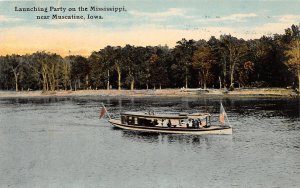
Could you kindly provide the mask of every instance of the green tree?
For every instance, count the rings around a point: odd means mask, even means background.
[[[15,86],[15,91],[18,92],[19,90],[19,80],[20,74],[22,70],[22,66],[24,63],[24,58],[23,58],[19,55],[14,55],[8,56],[8,54],[5,58],[5,60],[8,65],[8,66],[12,72],[14,76]]]
[[[75,90],[85,88],[86,90],[89,86],[89,80],[90,66],[88,61],[85,57],[78,55],[75,56],[69,56],[71,67],[71,77],[74,87]]]
[[[293,25],[291,31],[293,32],[291,33],[292,39],[288,45],[288,49],[286,50],[286,54],[288,58],[286,62],[286,63],[292,72],[293,72],[297,75],[298,81],[298,91],[300,91],[300,35],[299,26],[297,26]]]
[[[54,91],[59,88],[61,73],[61,65],[63,60],[62,57],[54,53],[52,53],[41,51],[43,52],[37,52],[33,54],[32,55],[31,61],[35,62],[33,63],[35,64],[31,67],[33,68],[35,72],[40,73],[42,78],[43,91]]]
[[[72,91],[71,76],[71,66],[70,57],[68,56],[66,57],[65,57],[62,63],[62,81],[64,88],[64,90],[67,90],[69,87]]]
[[[243,87],[247,85],[251,85],[249,83],[250,75],[254,70],[254,63],[250,61],[248,61],[244,63],[242,68],[240,68],[238,80],[240,86],[244,86]]]
[[[116,47],[114,50],[113,59],[115,71],[116,69],[118,76],[118,90],[121,90],[122,82],[121,84],[122,68],[122,62],[121,47]]]
[[[12,88],[15,84],[14,80],[13,76],[14,77],[10,67],[9,68],[9,64],[7,62],[7,56],[1,56],[0,59],[0,84],[1,88],[0,89],[5,89],[7,90],[12,89]]]
[[[91,68],[90,75],[91,83],[92,87],[97,89],[105,85],[104,81],[106,76],[105,73],[104,67],[103,66],[106,61],[103,54],[103,50],[96,52],[95,51],[89,56],[88,60]],[[109,89],[109,78],[107,78],[108,83],[107,84],[107,89]]]
[[[122,82],[122,73],[124,68],[123,66],[124,58],[122,55],[122,48],[119,46],[116,47],[108,46],[103,49],[99,51],[98,57],[99,59],[99,63],[101,63],[101,70],[103,76],[106,71],[112,72],[110,71],[116,71],[117,77],[117,86],[118,90],[121,90]],[[107,83],[109,83],[109,76],[107,76]]]
[[[131,91],[132,90],[135,88],[135,82],[137,78],[137,70],[140,63],[138,60],[138,55],[137,51],[135,47],[130,45],[126,45],[125,47],[121,49],[121,59],[123,67],[125,70],[127,74],[126,73],[125,83],[129,83]]]
[[[245,41],[241,39],[241,40],[238,39],[229,35],[223,35],[220,37],[221,45],[223,52],[222,57],[223,55],[224,69],[223,67],[224,76],[225,74],[226,76],[227,66],[229,67],[229,71],[230,87],[233,88],[234,86],[234,77],[235,73],[238,69],[241,63],[246,61],[245,58],[247,55],[248,51],[248,47]]]
[[[181,78],[183,77],[179,75],[183,75],[186,89],[187,87],[191,77],[192,62],[192,58],[193,54],[196,49],[196,45],[194,40],[190,40],[182,39],[182,40],[177,42],[177,44],[173,50],[173,54],[176,64],[173,64],[173,67],[170,67],[174,70],[178,72],[177,73],[176,75],[180,76]]]
[[[201,84],[202,82],[205,90],[208,84],[213,81],[214,74],[213,76],[212,72],[212,69],[214,65],[216,62],[212,49],[208,46],[201,46],[203,47],[199,47],[195,52],[192,59],[193,61],[193,67],[199,71],[199,80],[199,85],[203,85]]]
[[[275,51],[273,42],[273,38],[264,36],[259,39],[253,40],[254,41],[249,41],[250,45],[251,56],[251,60],[254,64],[254,67],[253,67],[255,71],[253,72],[255,80],[258,84],[263,82],[267,83],[271,83],[274,78],[272,77],[275,67],[274,65],[275,61],[274,57]]]

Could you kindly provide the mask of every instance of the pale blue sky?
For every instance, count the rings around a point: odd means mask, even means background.
[[[285,29],[293,24],[299,24],[300,20],[300,0],[287,0],[283,1],[267,0],[262,1],[254,0],[243,1],[241,0],[188,0],[135,0],[75,1],[6,1],[0,0],[0,34],[2,33],[7,45],[11,42],[10,38],[14,35],[18,40],[23,38],[16,31],[34,33],[38,35],[46,34],[45,38],[59,42],[64,38],[55,36],[61,32],[63,36],[70,34],[75,37],[80,36],[90,42],[94,40],[100,41],[99,47],[106,46],[109,41],[113,41],[111,45],[123,45],[130,42],[134,45],[150,45],[167,44],[171,46],[183,37],[198,40],[202,38],[207,39],[213,35],[218,37],[222,34],[229,34],[247,39],[258,38],[263,35],[271,35],[274,33],[283,33]],[[20,8],[33,6],[43,8],[52,6],[69,8],[70,7],[78,8],[80,6],[89,7],[94,5],[101,7],[122,6],[126,6],[127,12],[116,13],[108,12],[67,12],[63,13],[57,12],[26,12],[14,11],[16,7]],[[53,13],[61,15],[100,15],[105,18],[102,20],[87,20],[82,21],[74,20],[35,20],[36,15],[52,15]],[[69,39],[66,43],[71,44],[73,40]],[[89,35],[98,35],[93,38]],[[73,45],[81,42],[77,41]],[[11,35],[9,31],[13,31]]]

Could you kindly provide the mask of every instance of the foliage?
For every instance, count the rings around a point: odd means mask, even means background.
[[[290,70],[296,74],[298,78],[298,91],[300,91],[300,35],[299,26],[292,25],[291,33],[288,32],[292,38],[289,44],[289,48],[285,52],[288,58],[287,57],[286,63]]]
[[[199,70],[199,78],[200,80],[199,85],[201,85],[203,84],[204,89],[206,89],[206,85],[213,81],[214,74],[213,76],[212,71],[212,69],[214,65],[216,62],[213,52],[209,46],[201,46],[203,47],[199,47],[197,51],[195,51],[195,52],[192,59],[193,61],[193,68]]]
[[[88,57],[77,55],[70,55],[63,58],[57,54],[41,51],[32,54],[22,55],[13,54],[0,57],[0,90],[35,90],[54,91],[60,89],[66,90],[111,88],[124,89],[145,89],[166,87],[170,88],[193,87],[234,87],[238,85],[243,87],[256,86],[284,87],[299,84],[300,76],[300,35],[299,26],[292,25],[291,28],[287,28],[284,34],[275,34],[271,37],[263,36],[259,39],[247,40],[239,39],[230,35],[221,35],[219,39],[213,36],[208,41],[202,40],[197,41],[184,39],[177,42],[173,49],[166,46],[146,46],[146,47],[127,45],[123,47],[117,46],[109,46],[94,52]]]

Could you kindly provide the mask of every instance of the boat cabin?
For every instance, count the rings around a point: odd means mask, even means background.
[[[210,120],[211,115],[208,113],[193,113],[195,114],[181,113],[172,115],[148,113],[124,112],[126,113],[121,113],[121,123],[126,125],[141,126],[147,126],[151,127],[155,126],[160,127],[170,127],[195,128],[208,127],[211,125]]]

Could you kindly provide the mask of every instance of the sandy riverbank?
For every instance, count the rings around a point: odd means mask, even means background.
[[[129,96],[138,97],[147,96],[151,96],[182,97],[188,96],[193,97],[197,97],[201,96],[206,97],[257,97],[263,96],[264,97],[292,97],[297,96],[297,93],[291,89],[277,88],[253,88],[251,89],[236,89],[227,93],[224,93],[224,90],[214,89],[210,89],[203,91],[184,91],[180,89],[144,90],[87,90],[67,91],[63,91],[47,92],[43,93],[42,91],[22,91],[18,92],[10,91],[0,91],[0,98],[21,97],[41,97],[46,96],[44,97],[51,96]]]

